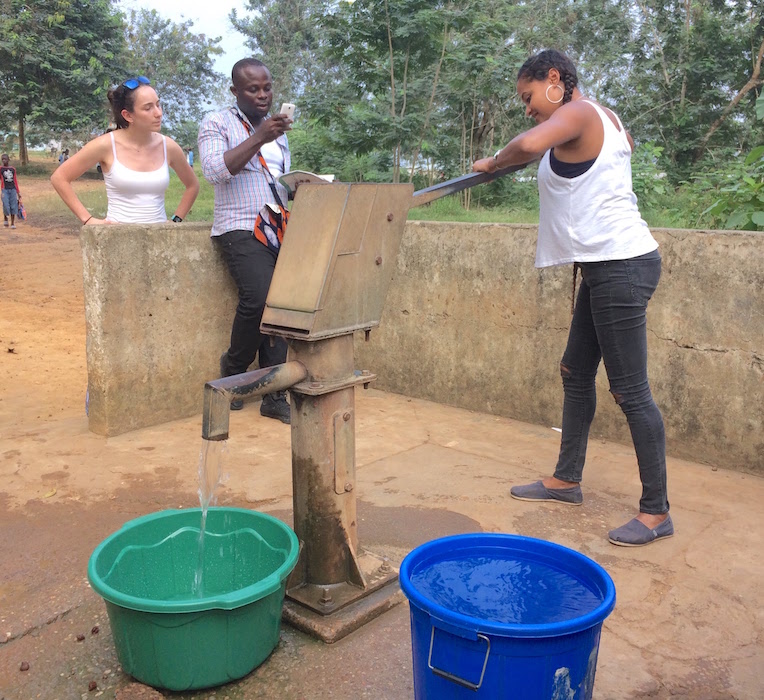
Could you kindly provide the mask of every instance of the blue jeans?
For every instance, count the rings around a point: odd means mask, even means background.
[[[626,416],[635,448],[643,490],[640,502],[640,513],[663,514],[669,511],[666,480],[665,434],[662,416],[652,397],[647,374],[646,308],[657,286],[661,271],[661,258],[657,250],[632,259],[579,264],[583,279],[578,295],[566,349],[561,364],[564,395],[561,448],[554,476],[563,481],[581,482],[590,427],[596,408],[595,376],[602,358],[610,384],[610,391]]]
[[[221,254],[238,289],[239,299],[233,324],[227,360],[227,365],[230,375],[246,372],[257,354],[261,369],[286,362],[287,344],[283,338],[261,334],[260,325],[278,254],[256,240],[252,231],[235,230],[212,238]]]
[[[6,218],[10,215],[15,217],[18,213],[18,197],[17,190],[4,188],[2,191],[2,195],[3,213]]]

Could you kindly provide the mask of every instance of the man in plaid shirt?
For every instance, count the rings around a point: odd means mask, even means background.
[[[258,355],[260,368],[285,363],[287,346],[283,338],[265,336],[260,333],[260,324],[279,249],[276,232],[266,228],[262,243],[254,234],[258,214],[262,213],[264,221],[269,222],[268,207],[287,206],[287,191],[278,181],[279,176],[290,170],[290,153],[286,133],[293,122],[284,114],[269,115],[273,98],[271,75],[267,67],[253,57],[239,60],[233,67],[231,91],[236,98],[236,106],[205,117],[200,128],[198,141],[203,175],[214,187],[214,217],[211,236],[222,255],[237,286],[239,297],[228,350],[220,359],[221,377],[244,373]],[[264,396],[260,411],[262,415],[290,423],[290,409],[283,391]],[[236,411],[244,406],[242,400],[233,400],[230,407]]]

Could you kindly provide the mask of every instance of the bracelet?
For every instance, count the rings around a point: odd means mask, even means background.
[[[82,225],[86,225],[93,217],[91,214],[83,223],[82,221]]]

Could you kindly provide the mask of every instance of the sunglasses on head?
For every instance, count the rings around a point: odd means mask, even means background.
[[[134,78],[129,79],[123,82],[123,86],[130,90],[136,89],[140,85],[150,85],[150,81],[147,77],[143,76],[139,76]]]

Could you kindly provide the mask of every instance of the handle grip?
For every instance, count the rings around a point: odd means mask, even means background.
[[[466,688],[476,691],[480,688],[483,682],[490,653],[491,646],[490,639],[485,635],[477,632],[477,638],[485,641],[486,645],[486,652],[479,680],[476,684],[456,675],[436,667],[432,663],[432,657],[435,634],[436,627],[432,626],[431,638],[428,659],[428,666],[431,671],[437,675]]]

